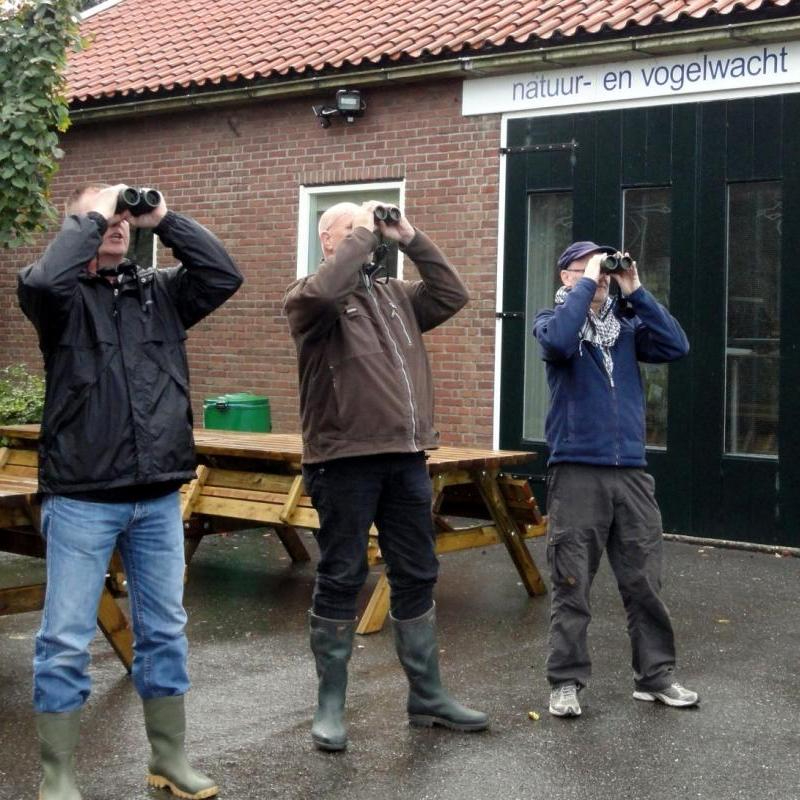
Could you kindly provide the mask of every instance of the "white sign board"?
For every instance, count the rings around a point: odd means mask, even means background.
[[[656,58],[633,59],[619,63],[508,75],[464,81],[461,113],[468,115],[563,108],[579,111],[581,106],[667,98],[675,102],[686,102],[713,93],[747,90],[749,94],[758,94],[760,89],[781,87],[782,91],[800,91],[800,42],[761,45],[706,53]]]

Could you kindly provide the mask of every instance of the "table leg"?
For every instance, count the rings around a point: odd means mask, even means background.
[[[126,617],[109,591],[105,587],[102,593],[98,610],[98,625],[127,670],[130,674],[133,656],[133,636]]]
[[[111,557],[106,585],[113,596],[118,597],[127,595],[126,580],[122,558],[118,550],[115,549]]]
[[[0,616],[39,610],[43,609],[45,592],[45,584],[34,585],[0,589]]]
[[[501,537],[520,575],[528,594],[532,596],[545,594],[547,590],[536,565],[531,556],[514,521],[509,512],[497,481],[499,470],[489,470],[479,469],[470,472]]]
[[[290,525],[276,525],[274,527],[277,534],[286,550],[293,562],[307,562],[311,558],[307,550],[294,526]]]
[[[356,630],[358,634],[367,634],[379,632],[382,628],[389,611],[390,597],[390,587],[384,571],[381,571],[378,581],[371,594],[370,598]]]

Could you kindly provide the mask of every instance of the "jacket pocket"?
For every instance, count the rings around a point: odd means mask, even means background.
[[[383,350],[380,332],[371,317],[359,309],[353,311],[346,309],[339,317],[328,343],[328,363],[334,367],[345,361],[379,353]]]
[[[412,349],[414,346],[414,340],[416,337],[416,319],[413,324],[407,317],[403,306],[389,300],[390,311],[388,315],[389,323],[391,327],[392,335],[402,349]]]
[[[50,363],[50,383],[58,389],[52,393],[47,405],[45,417],[47,433],[50,437],[56,436],[62,428],[71,423],[82,411],[84,405],[92,392],[111,366],[114,359],[119,357],[119,350],[112,345],[99,345],[93,348],[71,347],[60,347]]]
[[[323,513],[329,508],[330,504],[331,488],[327,470],[327,466],[323,463],[317,463],[315,464],[306,464],[302,466],[302,473],[305,490],[312,503],[312,507],[319,513]]]
[[[580,577],[585,571],[586,552],[582,544],[584,533],[578,528],[558,528],[548,527],[547,538],[547,559],[553,583],[563,588],[573,589],[579,586],[581,582]]]

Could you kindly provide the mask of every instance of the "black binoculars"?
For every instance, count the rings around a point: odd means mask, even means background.
[[[633,264],[633,260],[630,256],[615,254],[606,256],[601,263],[601,271],[605,273],[611,273],[630,270]]]
[[[402,215],[399,208],[392,206],[376,205],[373,211],[375,220],[384,222],[387,224],[395,224],[400,220]]]
[[[127,210],[134,216],[139,216],[154,211],[161,204],[161,193],[154,189],[127,187],[119,192],[115,213],[119,214]]]

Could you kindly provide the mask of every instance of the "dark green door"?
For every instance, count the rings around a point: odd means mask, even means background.
[[[536,309],[551,305],[557,284],[555,257],[572,240],[586,239],[626,248],[637,258],[644,285],[678,317],[693,345],[690,357],[670,366],[644,367],[648,428],[648,464],[655,477],[666,530],[719,538],[799,544],[800,436],[788,422],[800,412],[797,351],[798,320],[785,301],[798,290],[791,254],[797,251],[798,225],[791,225],[800,196],[798,137],[788,133],[798,121],[800,106],[792,96],[515,120],[509,122],[506,176],[500,446],[537,452],[531,478],[541,502],[545,468],[544,421],[549,397],[537,346],[530,333]]]

